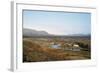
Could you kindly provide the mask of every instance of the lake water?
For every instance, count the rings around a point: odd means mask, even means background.
[[[55,44],[57,45],[52,45],[50,46],[51,48],[60,49],[60,44]]]
[[[49,47],[51,48],[58,49],[62,49],[61,48],[60,44],[55,44],[54,46],[54,44]],[[71,49],[73,48],[68,49],[70,48],[65,48],[65,50],[77,51],[80,51],[82,49],[80,48],[75,48]]]

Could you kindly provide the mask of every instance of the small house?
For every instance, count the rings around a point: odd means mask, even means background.
[[[74,44],[73,47],[79,47],[79,45],[78,44]]]

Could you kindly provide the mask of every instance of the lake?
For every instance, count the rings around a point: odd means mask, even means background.
[[[49,46],[51,47],[49,48],[60,49],[61,49],[61,45],[59,44],[53,44]],[[76,51],[80,51],[82,49],[80,48],[69,48],[71,49],[67,48],[63,48],[66,50]]]

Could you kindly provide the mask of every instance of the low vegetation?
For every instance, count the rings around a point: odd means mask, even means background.
[[[63,38],[65,39],[59,38],[61,39],[57,38],[59,39],[55,38],[25,38],[24,36],[23,41],[23,62],[34,62],[49,61],[54,61],[69,60],[78,60],[89,59],[91,58],[90,49],[91,49],[90,46],[90,42],[89,38],[88,41],[86,38],[83,42],[82,40],[84,39],[80,38],[82,39],[78,38],[80,39],[70,38],[72,39],[68,38]],[[50,45],[51,45],[54,44],[59,44],[61,45],[59,49],[50,47]],[[81,50],[79,51],[73,51],[74,48],[77,48]],[[79,45],[75,47],[74,44]],[[73,50],[70,50],[71,49]]]

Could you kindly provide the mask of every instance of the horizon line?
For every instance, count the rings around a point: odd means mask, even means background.
[[[29,28],[24,27],[26,28],[24,28],[23,26],[23,29],[26,29],[38,31],[42,31],[46,32],[51,35],[60,36],[67,36],[65,35],[72,36],[76,36],[74,35],[79,36],[77,35],[81,36],[80,35],[86,36],[84,35],[91,35],[91,33],[79,33],[67,34],[53,34],[48,32],[44,30],[40,30]]]

